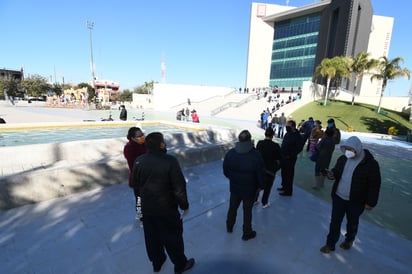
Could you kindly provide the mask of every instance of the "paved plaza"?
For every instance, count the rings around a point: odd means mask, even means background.
[[[246,242],[241,240],[242,213],[239,209],[238,221],[232,234],[226,233],[225,222],[229,196],[228,181],[223,177],[221,160],[184,168],[187,184],[190,207],[189,213],[184,218],[184,237],[187,256],[196,258],[195,267],[189,273],[396,273],[410,273],[412,268],[411,216],[409,212],[411,201],[410,183],[411,146],[406,143],[381,140],[368,136],[362,136],[363,140],[368,140],[367,147],[372,150],[380,162],[384,181],[379,205],[371,212],[364,213],[359,229],[358,237],[352,249],[348,251],[337,248],[335,252],[325,255],[318,251],[325,242],[331,210],[328,185],[322,192],[311,191],[307,176],[312,176],[313,166],[301,155],[297,165],[296,185],[293,197],[280,197],[275,189],[280,184],[278,176],[270,199],[271,207],[264,209],[259,204],[253,208],[253,226],[257,233],[257,237]],[[0,212],[0,273],[153,273],[146,255],[142,228],[134,221],[133,194],[125,182],[117,185],[76,194]],[[35,122],[37,118],[54,119],[59,122],[98,118],[102,114],[78,111],[62,110],[54,110],[54,116],[46,109],[13,109],[13,120]],[[220,125],[251,129],[256,140],[264,135],[252,120],[222,120],[215,122]],[[173,266],[168,258],[160,273],[173,273]],[[158,119],[163,119],[166,114],[147,114]],[[12,121],[11,116],[2,116],[8,121]],[[6,109],[0,107],[0,117]],[[203,117],[205,122],[212,118]],[[394,227],[388,227],[392,222]]]

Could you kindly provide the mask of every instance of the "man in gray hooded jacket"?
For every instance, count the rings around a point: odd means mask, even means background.
[[[247,130],[243,130],[238,137],[239,142],[235,143],[235,148],[230,149],[225,156],[223,164],[223,173],[230,181],[230,203],[226,222],[227,228],[227,232],[232,233],[236,221],[237,211],[242,201],[243,205],[243,234],[242,239],[246,241],[255,237],[256,236],[256,232],[252,230],[252,208],[257,190],[263,188],[264,184],[264,180],[265,168],[264,161],[260,153],[255,149],[252,141],[250,132]]]
[[[351,248],[358,230],[358,225],[360,216],[365,209],[370,210],[377,205],[381,182],[380,168],[378,163],[367,149],[363,149],[360,139],[356,136],[352,136],[340,147],[344,154],[338,158],[334,168],[330,171],[324,171],[324,174],[330,179],[335,181],[332,190],[332,214],[330,224],[329,233],[327,237],[326,245],[319,250],[323,253],[328,253],[335,250],[335,243],[339,240],[341,224],[345,215],[347,220],[345,239],[340,245],[341,248],[347,250]]]

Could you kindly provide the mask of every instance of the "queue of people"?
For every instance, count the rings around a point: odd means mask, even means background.
[[[370,152],[362,147],[361,141],[355,135],[339,146],[343,154],[337,160],[333,168],[329,170],[330,161],[336,145],[340,143],[340,132],[336,127],[333,119],[329,119],[327,128],[323,133],[320,121],[309,118],[310,123],[302,123],[300,127],[311,126],[310,134],[306,135],[307,130],[300,130],[295,121],[290,119],[285,122],[285,132],[280,146],[273,141],[275,134],[273,127],[266,127],[264,139],[259,141],[255,148],[251,133],[247,130],[242,130],[234,147],[225,154],[222,166],[222,172],[229,182],[229,203],[226,218],[226,232],[233,233],[236,224],[237,212],[241,204],[243,209],[242,240],[247,241],[256,237],[257,233],[252,226],[253,206],[258,204],[260,193],[264,191],[261,200],[262,208],[270,207],[269,198],[277,171],[281,172],[281,186],[277,188],[280,196],[292,196],[296,162],[308,139],[308,153],[313,149],[313,141],[316,141],[315,148],[318,152],[315,168],[315,189],[323,188],[325,178],[334,181],[331,193],[332,199],[332,211],[326,244],[319,249],[323,253],[329,253],[335,250],[336,243],[339,239],[342,220],[346,216],[347,222],[345,239],[339,246],[348,251],[352,246],[358,230],[359,219],[364,210],[370,210],[377,205],[381,181],[379,165]],[[129,142],[125,145],[124,154],[129,166],[129,185],[133,190],[136,203],[137,218],[141,221],[144,233],[147,255],[153,266],[153,272],[159,272],[166,259],[166,253],[174,265],[175,273],[182,273],[192,268],[195,262],[194,258],[187,259],[184,248],[182,216],[188,213],[189,205],[185,178],[177,160],[174,156],[167,154],[166,144],[162,134],[158,132],[151,133],[145,137],[141,129],[131,127],[127,136]]]

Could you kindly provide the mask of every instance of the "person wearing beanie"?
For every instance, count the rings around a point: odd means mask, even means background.
[[[364,210],[370,210],[377,205],[380,190],[381,180],[380,168],[378,163],[368,149],[363,149],[360,139],[355,136],[351,136],[340,148],[344,155],[340,156],[331,171],[324,170],[324,174],[330,179],[335,181],[333,185],[331,193],[332,197],[332,213],[330,223],[329,232],[327,236],[326,244],[319,250],[323,253],[329,253],[335,250],[335,244],[339,239],[342,221],[345,216],[347,221],[345,239],[340,245],[341,248],[347,250],[351,248],[357,234],[358,229],[359,219]]]

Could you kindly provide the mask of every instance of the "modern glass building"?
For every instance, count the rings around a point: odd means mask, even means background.
[[[271,4],[252,3],[251,10],[246,79],[245,87],[251,90],[262,87],[277,87],[288,91],[303,88],[303,83],[313,81],[316,66],[325,58],[332,58],[336,56],[350,56],[355,57],[359,52],[364,51],[371,53],[371,58],[377,59],[383,56],[387,56],[393,24],[393,18],[373,15],[373,10],[370,0],[323,0],[301,7],[294,7]],[[363,92],[368,93],[362,95],[375,96],[379,93],[381,84],[377,82],[372,83],[369,78],[368,81],[362,80],[356,91],[358,95]],[[342,88],[348,90],[353,90],[355,82],[350,79],[337,84]],[[320,85],[324,79],[316,79]]]
[[[276,24],[276,30],[274,35],[269,85],[272,87],[301,87],[303,81],[310,81],[312,78],[315,64],[317,44],[320,25],[320,13],[310,15],[282,21]]]

